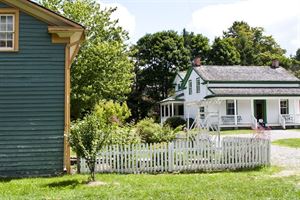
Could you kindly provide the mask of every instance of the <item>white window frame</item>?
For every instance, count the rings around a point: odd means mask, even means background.
[[[193,91],[192,90],[192,80],[189,80],[188,83],[188,87],[189,95],[192,95]]]
[[[289,114],[289,100],[287,99],[284,99],[280,100],[280,114]],[[285,104],[287,105],[282,105]]]
[[[0,25],[1,23],[1,19],[3,16],[8,17],[12,17],[12,31],[6,31],[8,30],[4,31],[0,30],[0,34],[5,33],[3,34],[10,34],[8,33],[12,34],[12,40],[11,38],[12,46],[13,47],[7,47],[7,43],[5,48],[0,46],[0,51],[11,51],[15,49],[15,36],[16,38],[15,34],[16,20],[15,21],[16,17],[15,14],[1,14],[0,12]],[[9,40],[7,39],[7,35],[6,36],[6,40],[3,40],[7,42],[6,43],[11,40]],[[7,28],[7,22],[6,24],[6,30]],[[1,39],[0,41],[1,43]]]
[[[201,89],[201,82],[199,77],[197,78],[196,79],[196,93],[200,93]]]
[[[230,115],[231,116],[235,114],[235,109],[234,100],[226,100],[226,115]]]

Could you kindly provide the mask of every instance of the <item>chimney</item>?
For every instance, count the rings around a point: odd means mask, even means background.
[[[198,55],[196,58],[195,56],[193,63],[194,67],[198,67],[201,66],[201,59]]]
[[[278,68],[279,68],[279,61],[275,59],[273,61],[272,59],[272,64],[271,68],[275,69]]]

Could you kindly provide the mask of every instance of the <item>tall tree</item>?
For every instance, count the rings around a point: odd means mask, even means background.
[[[296,52],[295,59],[298,61],[300,61],[300,48],[299,49],[298,48]]]
[[[190,59],[191,60],[197,56],[200,56],[203,64],[207,64],[209,60],[209,54],[210,50],[209,39],[201,34],[194,34],[193,32],[189,32],[185,30],[187,29],[183,29],[182,38],[183,36],[184,43],[184,47],[188,50]]]
[[[230,38],[234,39],[234,44],[240,55],[241,65],[269,65],[272,59],[278,58],[283,59],[284,54],[285,50],[280,47],[276,42],[272,36],[265,35],[263,27],[250,27],[246,22],[240,21],[235,21],[231,27],[229,27],[228,31],[223,32],[223,38]]]
[[[110,100],[124,101],[130,92],[133,76],[133,62],[129,59],[130,53],[128,46],[124,43],[128,38],[128,33],[119,26],[117,21],[111,19],[111,14],[116,10],[115,8],[103,9],[96,1],[92,0],[40,0],[41,4],[55,11],[64,16],[81,24],[86,27],[86,40],[82,45],[77,57],[72,65],[71,73],[72,91],[71,95],[72,109],[72,114],[73,118],[81,118],[85,113],[90,111],[98,101],[104,99]]]
[[[184,46],[184,39],[174,31],[163,31],[152,34],[147,34],[138,40],[137,44],[133,48],[134,54],[134,58],[136,62],[136,76],[135,89],[128,104],[132,111],[133,116],[137,118],[143,118],[153,106],[159,101],[167,97],[173,87],[172,82],[175,75],[176,71],[186,69],[190,63],[189,51]],[[144,107],[135,106],[137,105],[143,106]]]
[[[217,65],[235,65],[240,64],[240,55],[233,43],[233,39],[231,38],[225,38],[223,39],[219,38],[215,38],[212,47],[210,54],[210,60],[212,64]]]

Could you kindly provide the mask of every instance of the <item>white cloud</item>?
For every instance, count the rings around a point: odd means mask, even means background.
[[[112,19],[117,20],[119,20],[119,25],[129,32],[129,36],[132,37],[135,33],[136,25],[136,21],[135,16],[131,13],[129,11],[126,7],[119,3],[104,3],[99,0],[98,1],[102,8],[107,8],[111,7],[113,8],[117,7],[117,9],[112,15]]]
[[[296,49],[300,47],[300,0],[242,0],[234,3],[225,4],[218,4],[207,6],[195,11],[192,15],[192,20],[188,26],[192,30],[202,33],[207,36],[212,40],[216,36],[221,36],[223,31],[228,29],[234,21],[240,21],[242,20],[248,22],[250,26],[259,26],[264,27],[267,34],[273,35],[276,40],[283,48],[287,49],[288,54],[295,54]]]

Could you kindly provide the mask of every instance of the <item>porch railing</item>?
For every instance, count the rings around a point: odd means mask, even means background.
[[[282,114],[281,116],[285,119],[285,123],[288,124],[300,124],[300,114]]]
[[[238,125],[242,120],[242,117],[239,115],[223,115],[219,118],[221,118],[221,124],[224,125],[235,125],[235,119]]]
[[[284,115],[279,115],[279,124],[283,127],[281,128],[286,129],[286,124],[285,126],[286,122],[286,121],[284,117],[282,116]]]

